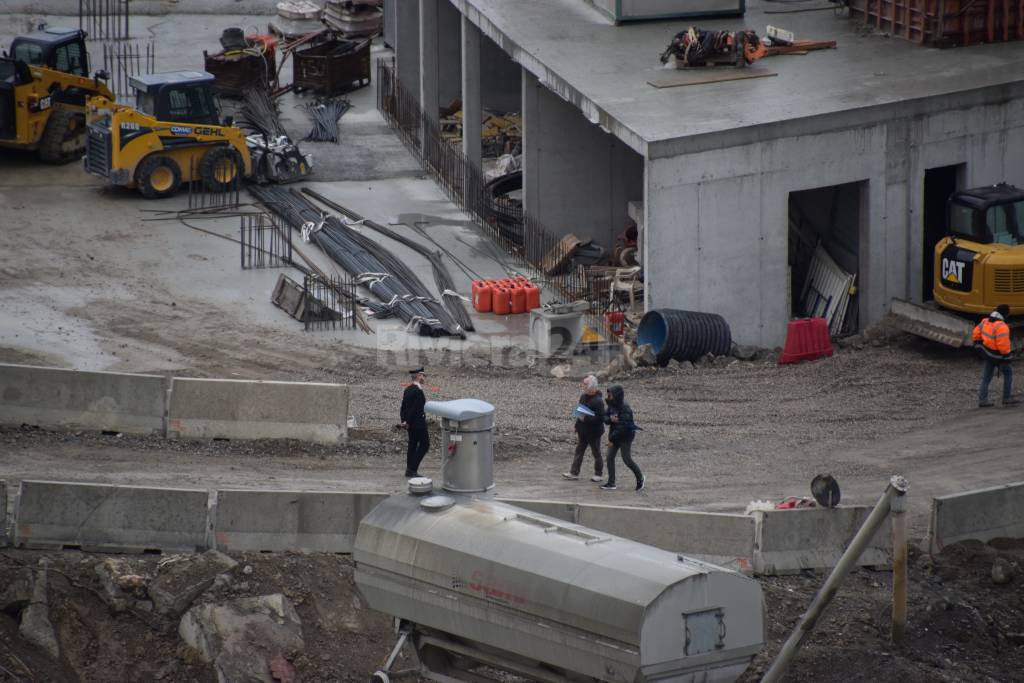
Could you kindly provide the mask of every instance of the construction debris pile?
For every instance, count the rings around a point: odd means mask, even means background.
[[[482,142],[482,153],[484,157],[498,157],[504,154],[517,154],[521,152],[522,134],[522,118],[520,113],[498,113],[485,110],[482,122],[481,134]],[[461,101],[457,99],[440,110],[441,136],[453,145],[461,144],[463,136],[463,114]]]
[[[447,307],[439,302],[409,267],[392,253],[353,228],[357,221],[348,222],[336,216],[327,215],[297,191],[270,186],[249,188],[253,195],[286,223],[318,246],[344,270],[375,295],[384,304],[372,312],[377,317],[394,314],[407,324],[409,330],[424,336],[448,335],[464,338],[468,328],[458,321],[457,316],[468,323],[468,316],[453,289],[442,290]]]

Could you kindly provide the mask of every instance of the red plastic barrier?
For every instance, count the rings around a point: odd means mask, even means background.
[[[606,324],[612,334],[618,337],[622,335],[624,331],[625,314],[621,311],[610,311],[605,314]]]
[[[823,318],[810,318],[789,321],[785,348],[778,360],[778,364],[790,364],[834,355],[827,321]]]
[[[539,308],[541,307],[540,290],[538,287],[531,282],[527,282],[525,287],[526,297],[526,310],[528,311]]]
[[[511,302],[508,289],[501,285],[493,290],[492,301],[492,309],[495,314],[500,315],[509,315],[511,307]]]
[[[472,300],[474,309],[478,312],[484,313],[492,311],[492,296],[493,286],[487,281],[474,281],[472,284]]]
[[[527,303],[526,288],[519,286],[510,287],[511,309],[512,314],[521,314],[527,312]]]

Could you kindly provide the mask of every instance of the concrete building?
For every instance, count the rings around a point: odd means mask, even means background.
[[[767,346],[783,344],[789,318],[800,314],[802,279],[815,244],[820,243],[840,266],[856,276],[857,293],[848,316],[848,329],[858,329],[883,317],[893,298],[930,299],[931,249],[943,230],[945,198],[956,188],[1004,181],[1024,185],[1024,42],[936,50],[873,32],[833,11],[779,12],[779,3],[751,0],[742,18],[662,20],[618,25],[584,0],[394,0],[387,8],[399,79],[417,93],[428,116],[460,96],[466,121],[478,120],[482,108],[523,112],[523,199],[526,212],[561,234],[571,232],[610,247],[627,223],[630,206],[643,229],[641,244],[646,280],[645,305],[716,312],[728,319],[736,341]],[[760,77],[680,86],[694,75],[661,65],[659,56],[673,36],[694,22],[707,29],[752,29],[764,34],[766,24],[782,25],[802,39],[837,40],[837,49],[764,59],[742,74]],[[463,139],[468,158],[479,161],[479,146],[468,126]]]

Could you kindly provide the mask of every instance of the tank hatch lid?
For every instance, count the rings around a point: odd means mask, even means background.
[[[420,507],[428,511],[437,512],[445,510],[451,507],[455,504],[455,499],[449,496],[443,495],[429,495],[420,502]]]
[[[428,401],[423,408],[426,413],[459,422],[466,421],[494,414],[494,406],[484,401],[475,399],[459,399],[448,401]]]

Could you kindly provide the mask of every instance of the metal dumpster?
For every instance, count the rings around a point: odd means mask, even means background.
[[[301,50],[296,50],[293,56],[293,82],[295,90],[311,90],[320,94],[331,95],[339,94],[369,84],[371,79],[370,40],[358,42],[341,39],[332,39]]]

